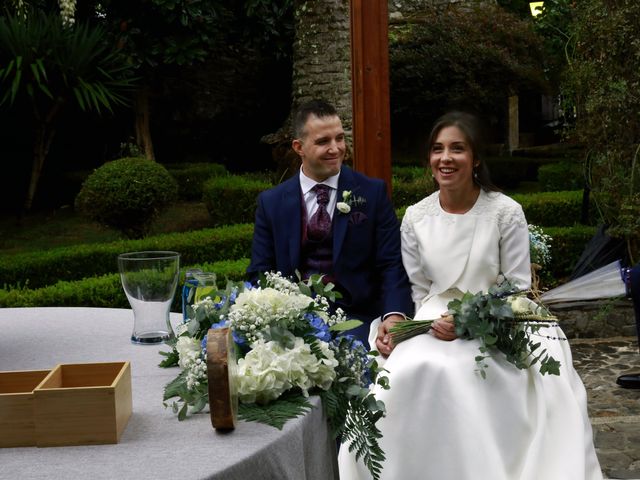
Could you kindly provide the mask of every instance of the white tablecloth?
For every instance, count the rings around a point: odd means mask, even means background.
[[[219,433],[212,429],[208,413],[191,416],[181,423],[170,409],[162,405],[163,386],[178,374],[178,369],[162,369],[157,366],[162,357],[157,353],[166,346],[138,346],[130,342],[133,319],[132,311],[123,309],[75,308],[26,308],[22,309],[0,309],[0,371],[49,369],[60,363],[77,363],[130,361],[132,370],[133,413],[118,444],[93,446],[0,448],[0,479],[173,479],[177,480],[200,479],[248,480],[256,479],[329,480],[338,478],[335,451],[317,396],[312,399],[316,407],[306,416],[289,421],[282,431],[259,423],[241,422],[231,433]],[[172,321],[177,322],[181,316],[172,313]]]

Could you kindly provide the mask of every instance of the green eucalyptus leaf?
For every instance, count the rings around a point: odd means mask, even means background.
[[[363,324],[363,322],[359,320],[354,319],[350,319],[343,322],[332,325],[328,330],[335,332],[342,332],[351,330],[356,328]]]

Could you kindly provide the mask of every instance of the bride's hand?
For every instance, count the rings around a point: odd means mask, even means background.
[[[449,341],[453,340],[457,338],[455,331],[454,317],[452,315],[444,314],[440,318],[434,321],[430,329],[430,333],[437,338],[442,340]]]
[[[378,328],[378,334],[376,340],[376,347],[377,349],[383,357],[388,357],[395,346],[389,333],[389,329],[397,322],[405,320],[401,315],[390,315],[382,322],[381,322]]]

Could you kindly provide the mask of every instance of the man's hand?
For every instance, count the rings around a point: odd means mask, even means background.
[[[429,333],[430,333],[437,338],[442,340],[449,341],[453,340],[458,337],[455,332],[454,316],[446,314],[442,314],[441,318],[434,321],[432,325]]]
[[[395,323],[406,320],[403,316],[394,314],[386,317],[384,321],[378,326],[378,334],[376,340],[376,347],[383,357],[388,357],[395,346],[392,341],[391,335],[389,333],[389,329],[392,328]]]

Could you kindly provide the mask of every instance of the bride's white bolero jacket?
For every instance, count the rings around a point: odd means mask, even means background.
[[[503,275],[521,289],[529,288],[531,280],[529,238],[527,223],[521,207],[518,203],[501,193],[482,190],[475,204],[466,214],[449,214],[441,208],[437,191],[406,210],[401,227],[402,253],[404,266],[412,285],[412,297],[416,307],[416,319],[428,318],[420,315],[420,308],[429,300],[438,296],[442,297],[442,304],[453,298],[459,298],[461,293],[485,291],[497,281],[499,274]]]

